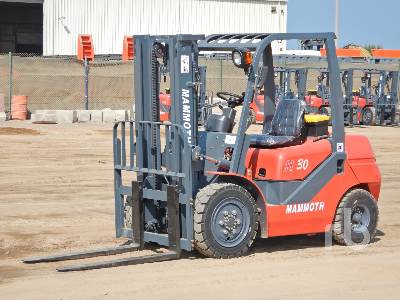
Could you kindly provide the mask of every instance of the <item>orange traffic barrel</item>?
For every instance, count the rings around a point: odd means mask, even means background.
[[[28,97],[23,95],[14,95],[12,99],[11,115],[11,119],[16,120],[26,120],[27,118],[27,103]]]

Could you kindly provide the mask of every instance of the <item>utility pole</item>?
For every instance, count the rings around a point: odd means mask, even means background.
[[[337,37],[336,42],[336,47],[339,47],[339,0],[336,0],[336,7],[335,24],[335,33]]]

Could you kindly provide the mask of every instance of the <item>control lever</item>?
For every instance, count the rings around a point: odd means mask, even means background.
[[[192,160],[196,161],[200,161],[203,160],[208,161],[212,163],[216,166],[226,170],[229,170],[230,168],[230,163],[229,161],[224,159],[220,160],[218,160],[212,157],[202,154],[201,155],[201,150],[199,146],[192,146]]]

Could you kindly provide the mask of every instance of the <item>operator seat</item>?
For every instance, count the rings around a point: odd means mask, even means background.
[[[303,101],[296,99],[284,99],[279,102],[277,106],[276,111],[271,124],[271,131],[267,134],[250,135],[250,146],[257,148],[275,148],[291,146],[301,144],[306,140],[306,128],[304,120],[305,110],[306,105]]]

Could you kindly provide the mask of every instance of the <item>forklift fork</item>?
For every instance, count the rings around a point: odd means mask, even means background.
[[[179,193],[176,186],[167,185],[168,228],[169,251],[151,255],[123,258],[84,264],[71,265],[57,268],[57,271],[62,272],[77,271],[97,269],[157,262],[179,259],[181,254],[180,241],[179,199]],[[132,197],[133,201],[132,214],[132,220],[133,240],[128,244],[110,248],[105,248],[86,251],[83,251],[39,257],[35,257],[24,259],[23,262],[29,264],[73,260],[103,256],[115,255],[144,249],[144,215],[142,191],[142,187],[140,182],[132,181]]]

